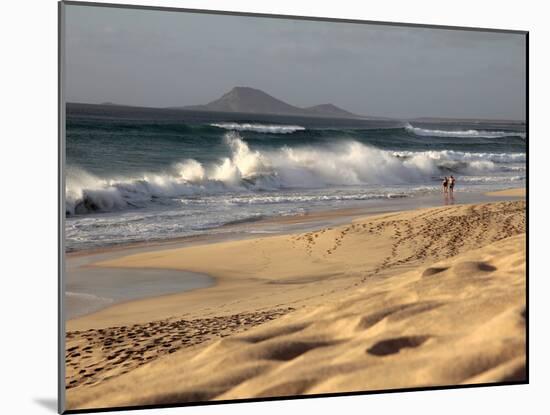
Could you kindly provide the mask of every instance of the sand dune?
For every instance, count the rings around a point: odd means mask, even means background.
[[[80,408],[171,403],[192,401],[370,390],[418,386],[521,380],[525,375],[525,201],[518,201],[424,209],[363,218],[346,225],[314,232],[190,247],[135,255],[100,264],[106,266],[170,268],[209,273],[219,281],[214,287],[182,294],[137,301],[113,307],[68,323],[67,355],[70,359],[67,385],[68,408]]]

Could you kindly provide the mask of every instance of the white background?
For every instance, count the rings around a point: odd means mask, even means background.
[[[1,413],[42,414],[54,413],[56,393],[57,211],[57,5],[55,0],[13,0],[4,2],[1,9],[0,90],[0,276],[1,281],[0,372],[1,391],[0,406]],[[548,87],[550,75],[548,14],[543,1],[471,0],[449,1],[409,0],[362,1],[266,0],[136,1],[140,4],[342,18],[530,30],[530,36],[530,210],[530,385],[362,396],[169,409],[138,412],[142,414],[273,414],[281,412],[362,413],[391,414],[400,412],[429,414],[528,413],[548,413],[549,378],[548,349],[549,285],[550,273],[545,272],[545,249],[549,242],[543,238],[548,225],[545,202],[549,182],[544,170],[550,156],[549,147]]]

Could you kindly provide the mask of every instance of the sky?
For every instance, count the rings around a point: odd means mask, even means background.
[[[505,119],[524,120],[526,91],[525,34],[502,33],[364,24],[220,15],[68,5],[66,9],[65,63],[66,97],[67,102],[101,103],[106,102],[136,106],[163,107],[205,104],[216,99],[236,86],[247,86],[259,89],[290,104],[303,107],[331,103],[356,114],[400,118],[437,117]]]

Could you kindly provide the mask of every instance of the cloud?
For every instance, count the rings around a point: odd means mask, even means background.
[[[295,105],[311,105],[323,102],[334,102],[353,112],[389,116],[436,116],[522,118],[525,114],[525,44],[523,35],[503,33],[432,29],[412,27],[307,21],[108,8],[67,5],[67,76],[69,100],[84,102],[118,102],[132,105],[159,106],[201,104],[218,97],[236,84],[256,86]]]

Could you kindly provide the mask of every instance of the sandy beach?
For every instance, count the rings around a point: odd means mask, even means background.
[[[304,232],[150,250],[96,262],[91,267],[183,271],[208,275],[216,281],[210,287],[120,303],[67,322],[67,409],[178,403],[209,400],[374,390],[409,387],[514,381],[525,379],[526,205],[522,199],[492,202],[443,206],[349,218],[349,222]],[[520,189],[492,194],[499,197],[523,197],[526,191]]]
[[[510,197],[525,197],[526,195],[526,189],[524,188],[514,188],[512,189],[508,189],[499,191],[489,192],[488,194],[489,196]]]

